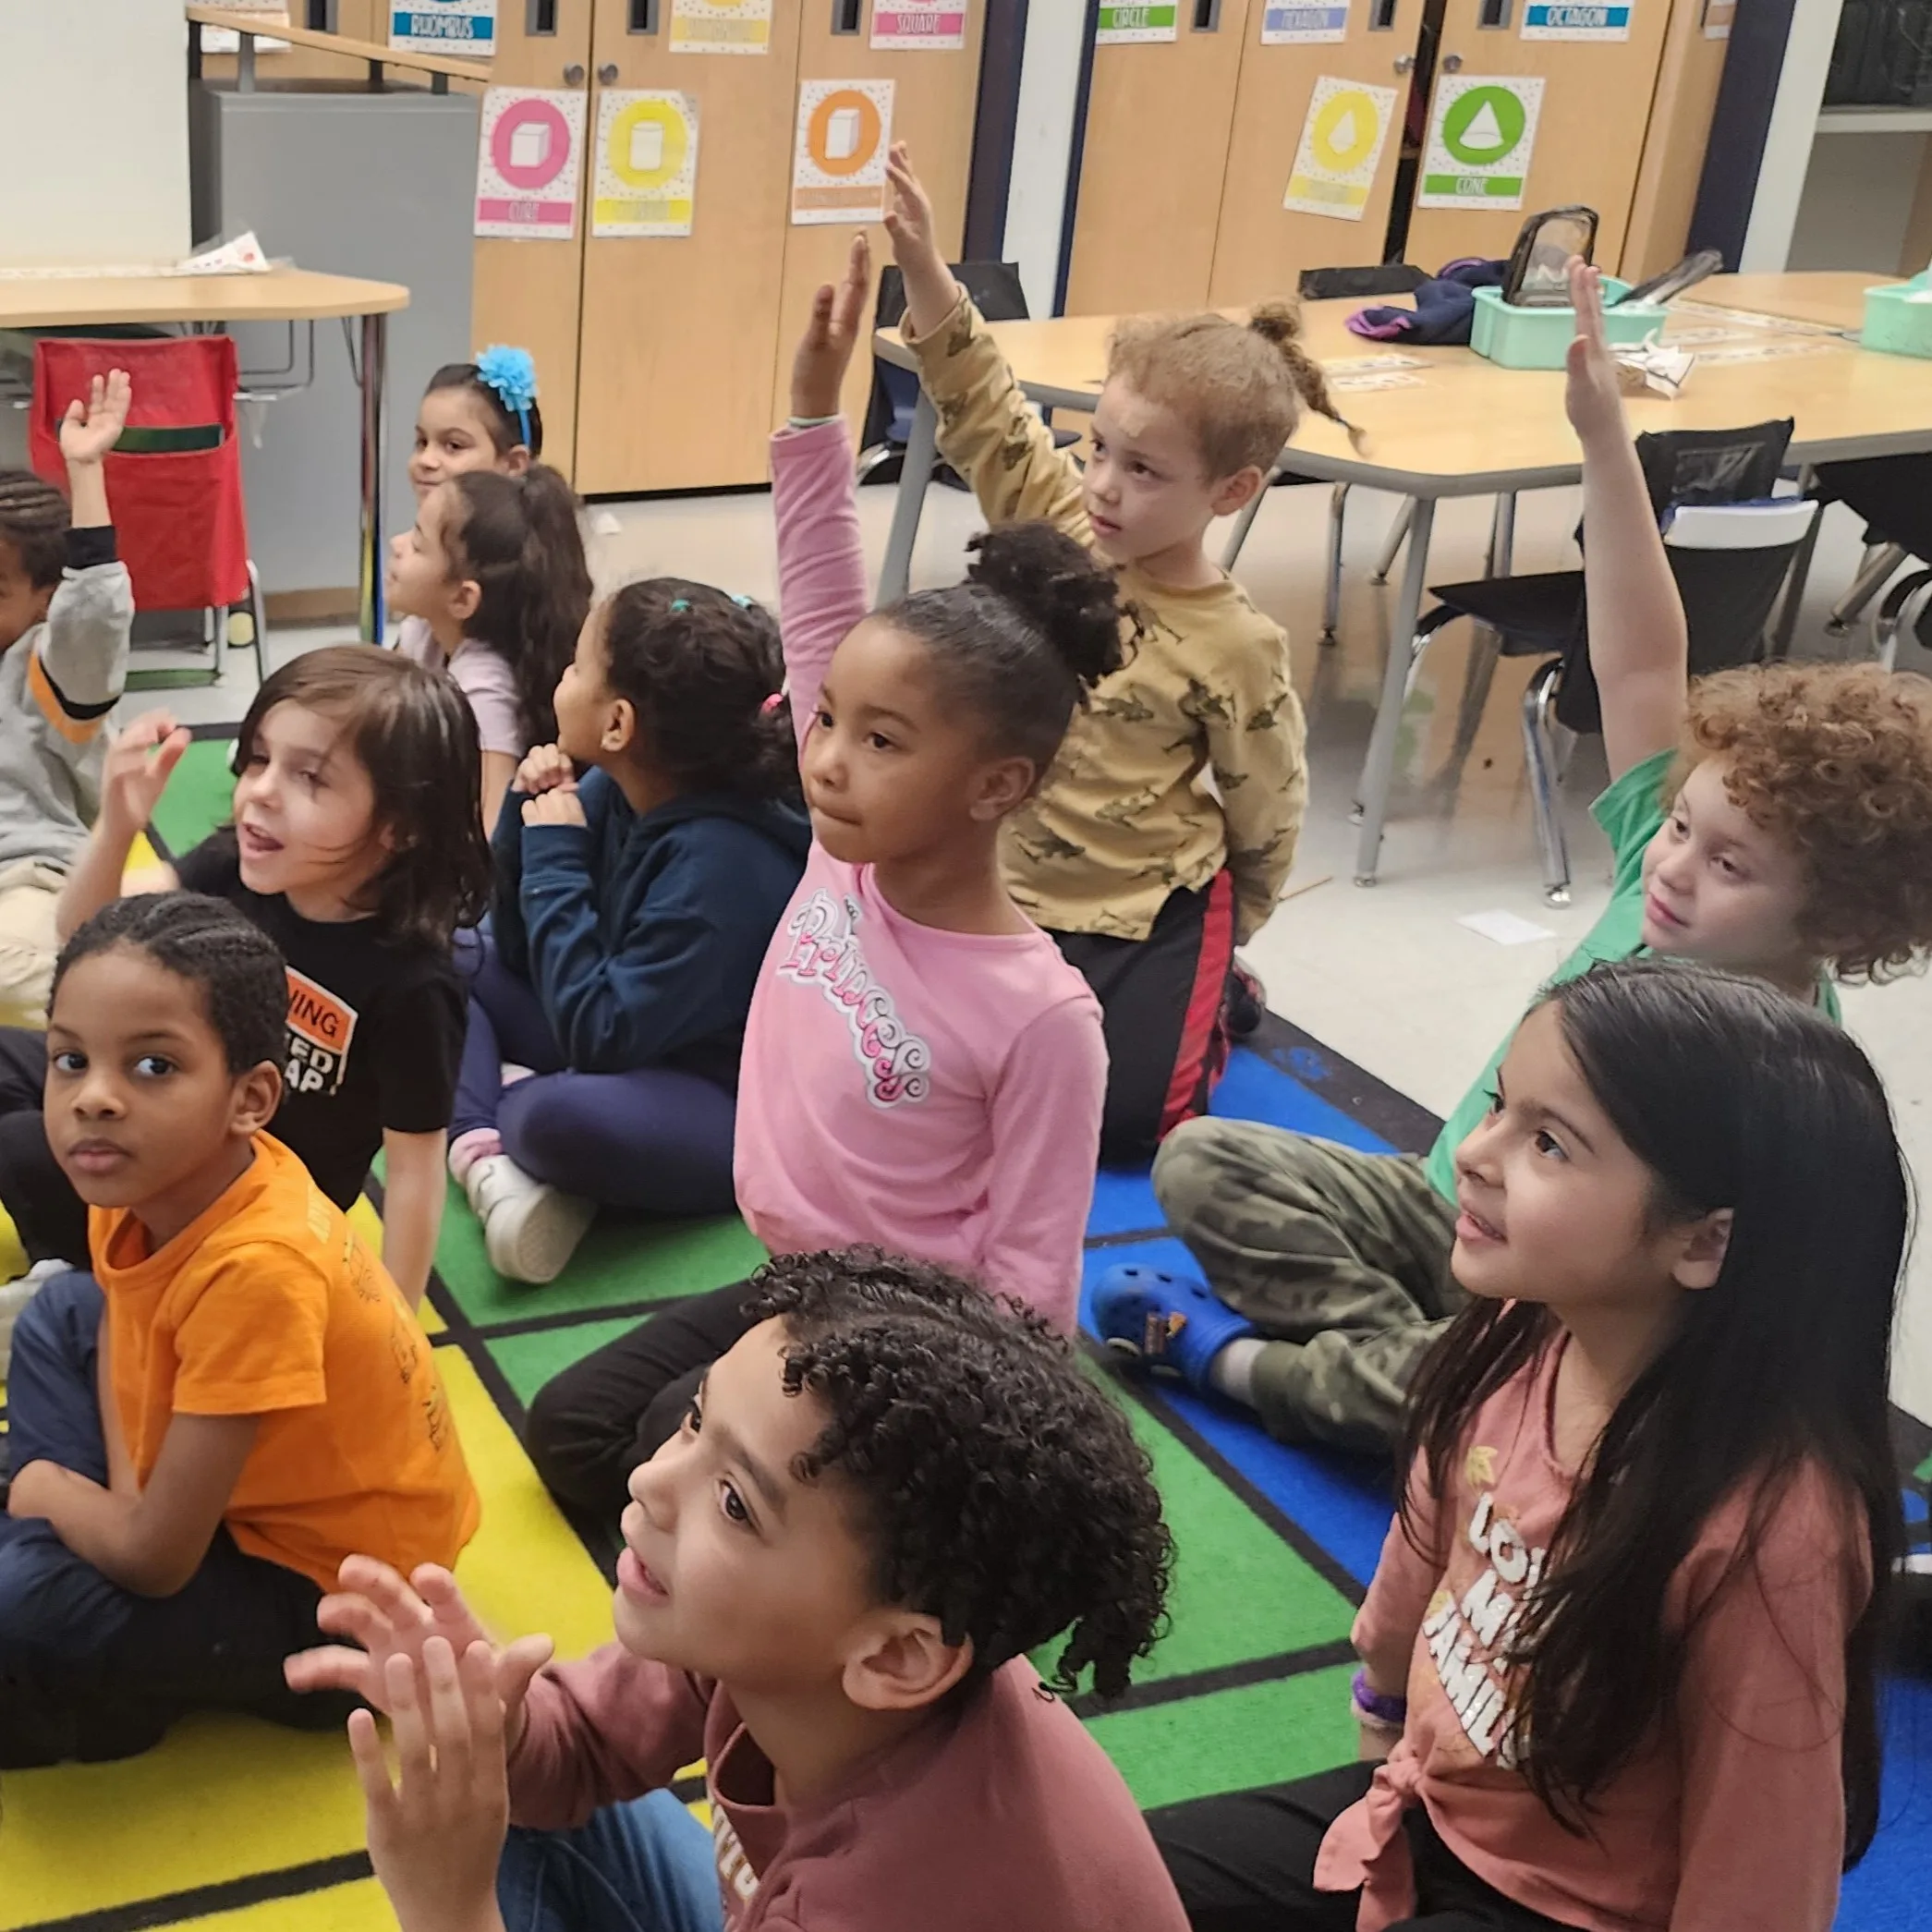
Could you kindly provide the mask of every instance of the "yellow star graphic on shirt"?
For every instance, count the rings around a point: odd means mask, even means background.
[[[1497,1452],[1494,1448],[1483,1445],[1475,1445],[1470,1448],[1465,1458],[1465,1478],[1471,1488],[1481,1489],[1492,1487],[1496,1479]]]

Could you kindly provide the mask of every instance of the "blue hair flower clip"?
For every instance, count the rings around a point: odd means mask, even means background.
[[[537,382],[534,359],[525,348],[495,344],[484,349],[477,358],[478,378],[496,395],[507,413],[516,418],[525,445],[530,443],[529,407],[537,398]]]

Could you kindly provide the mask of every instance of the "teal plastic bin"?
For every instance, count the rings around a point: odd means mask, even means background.
[[[1932,358],[1932,269],[1902,285],[1873,287],[1865,290],[1864,324],[1859,339],[1863,347],[1891,353]]]
[[[1497,288],[1487,287],[1475,290],[1476,306],[1472,327],[1472,346],[1476,352],[1503,367],[1529,370],[1558,370],[1564,366],[1569,344],[1574,335],[1574,311],[1570,308],[1525,308],[1505,303]],[[1639,304],[1605,308],[1606,338],[1610,345],[1635,345],[1663,327],[1668,310],[1659,305]],[[1606,275],[1601,283],[1607,304],[1626,292],[1632,284]]]

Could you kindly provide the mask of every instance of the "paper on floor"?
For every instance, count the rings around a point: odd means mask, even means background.
[[[1464,915],[1457,919],[1458,924],[1501,945],[1513,946],[1553,939],[1559,936],[1552,930],[1503,908]]]

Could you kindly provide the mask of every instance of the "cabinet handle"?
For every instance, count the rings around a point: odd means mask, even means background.
[[[582,64],[572,63],[565,66],[563,71],[563,81],[568,87],[578,87],[584,84],[586,78],[586,70]]]
[[[607,88],[614,87],[617,84],[619,78],[619,68],[614,62],[601,64],[598,70],[597,78],[601,85]]]
[[[1451,53],[1444,55],[1441,64],[1445,72],[1453,73],[1460,71],[1464,64],[1463,58],[1459,54]]]
[[[1395,57],[1392,63],[1392,69],[1397,76],[1406,75],[1412,72],[1416,64],[1416,56],[1412,54],[1405,54]]]

